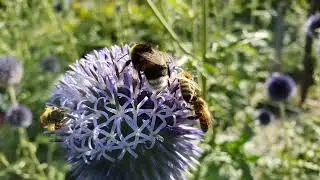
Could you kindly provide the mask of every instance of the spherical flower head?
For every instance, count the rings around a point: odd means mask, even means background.
[[[320,13],[316,13],[316,14],[310,16],[306,22],[305,26],[305,30],[308,36],[310,37],[314,37],[315,31],[316,29],[320,27]]]
[[[29,127],[32,123],[32,113],[30,109],[24,106],[20,105],[13,105],[6,111],[5,118],[11,125],[18,127]]]
[[[41,61],[41,66],[43,69],[44,70],[50,72],[59,72],[61,68],[61,63],[59,59],[57,57],[53,56],[50,56],[46,58]]]
[[[202,131],[197,128],[192,127],[196,119],[188,104],[184,102],[182,97],[177,78],[178,68],[170,61],[171,75],[169,79],[169,86],[159,93],[150,86],[144,76],[141,81],[131,63],[122,71],[125,64],[130,58],[128,45],[120,47],[115,46],[90,53],[71,66],[69,71],[64,75],[55,89],[48,103],[56,106],[70,109],[70,113],[66,117],[64,127],[55,131],[58,136],[58,140],[67,151],[67,158],[72,165],[72,175],[79,179],[181,179],[197,161],[201,153],[201,149],[197,145],[202,139]]]
[[[266,109],[259,109],[257,113],[257,120],[259,120],[260,124],[263,125],[267,125],[272,121],[275,119],[274,114],[270,111]]]
[[[17,60],[13,57],[9,56],[3,56],[5,57],[0,57],[0,86],[2,87],[6,87],[14,85],[19,84],[22,78],[23,70],[22,63]]]
[[[267,93],[270,99],[274,101],[285,101],[289,99],[290,97],[294,95],[296,89],[296,85],[293,79],[289,76],[279,73],[273,73],[267,80],[266,85],[267,89]]]

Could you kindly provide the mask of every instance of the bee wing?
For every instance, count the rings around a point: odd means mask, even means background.
[[[165,64],[169,61],[172,61],[173,57],[168,54],[164,52],[158,51],[157,52],[156,50],[151,53],[148,52],[141,54],[141,56],[153,63],[156,64],[161,65]]]

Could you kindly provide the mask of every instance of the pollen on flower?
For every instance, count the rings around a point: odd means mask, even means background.
[[[79,178],[101,178],[112,177],[116,179],[180,179],[186,171],[196,163],[202,151],[197,145],[201,140],[203,134],[199,129],[192,127],[196,118],[191,118],[194,114],[183,101],[178,82],[175,78],[179,72],[172,62],[169,67],[172,73],[169,86],[159,93],[153,90],[144,78],[140,81],[134,68],[130,64],[121,73],[120,70],[130,58],[128,45],[120,47],[115,45],[109,49],[105,48],[88,54],[71,66],[69,71],[64,75],[54,90],[48,103],[71,109],[66,126],[56,131],[62,146],[67,149],[68,161],[73,165],[72,174]]]

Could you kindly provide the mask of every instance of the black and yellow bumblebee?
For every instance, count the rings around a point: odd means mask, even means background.
[[[43,113],[41,114],[40,119],[41,127],[43,128],[47,128],[47,130],[51,132],[61,128],[65,126],[67,114],[71,111],[70,110],[66,108],[62,108],[53,106],[46,106],[46,107]]]
[[[131,60],[127,61],[127,62],[124,66],[124,68],[129,65],[130,62],[132,62],[133,66],[138,73],[138,77],[141,83],[142,77],[141,72],[143,72],[149,84],[158,92],[162,90],[167,86],[169,85],[169,81],[170,73],[169,63],[172,59],[172,57],[168,54],[157,49],[152,47],[151,45],[145,44],[134,44],[130,49],[130,54]],[[141,88],[141,84],[140,82],[140,86]]]

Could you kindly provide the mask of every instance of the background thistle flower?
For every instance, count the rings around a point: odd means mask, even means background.
[[[306,22],[305,27],[306,32],[309,37],[314,37],[315,32],[315,28],[316,29],[320,27],[320,13],[316,13],[316,14],[310,16]]]
[[[274,118],[274,114],[270,111],[266,109],[259,109],[257,113],[257,120],[259,120],[260,124],[263,125],[267,125],[272,121],[273,121],[275,117]]]
[[[32,123],[32,113],[30,109],[24,106],[20,105],[13,105],[6,111],[5,118],[11,125],[19,127],[29,127]]]
[[[2,87],[6,87],[14,85],[19,84],[22,78],[23,70],[22,64],[17,60],[13,57],[9,56],[2,56],[4,57],[0,57],[0,86]]]
[[[59,12],[70,9],[72,4],[72,0],[55,0],[54,2],[54,6],[53,8],[58,12]]]
[[[43,69],[43,70],[51,72],[59,72],[61,69],[61,63],[59,59],[55,56],[50,56],[46,58],[41,61],[41,66]]]
[[[295,93],[296,85],[294,81],[290,76],[284,75],[280,73],[273,73],[267,80],[266,85],[267,89],[267,93],[270,99],[276,101],[283,101],[287,100]]]
[[[158,94],[154,91],[143,77],[141,90],[137,73],[130,63],[121,74],[119,71],[129,59],[129,46],[122,47],[114,46],[109,49],[104,49],[90,53],[70,67],[71,69],[62,78],[53,93],[48,103],[60,107],[70,108],[71,112],[67,118],[66,126],[56,131],[58,139],[67,150],[67,157],[72,166],[72,175],[80,179],[106,179],[110,176],[114,179],[181,179],[186,171],[195,164],[202,151],[197,145],[201,139],[202,133],[199,129],[191,127],[195,120],[194,115],[182,98],[178,82],[175,78],[178,72],[176,67],[170,62],[171,75],[170,86]]]

